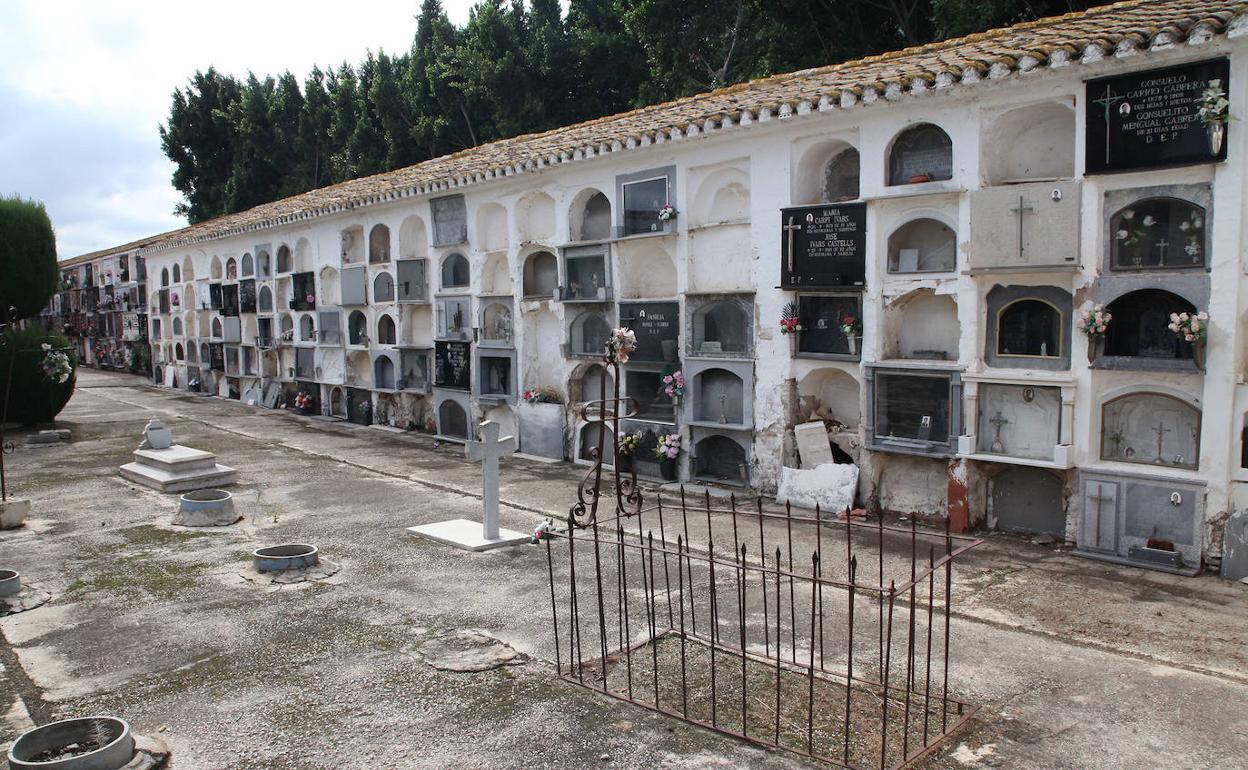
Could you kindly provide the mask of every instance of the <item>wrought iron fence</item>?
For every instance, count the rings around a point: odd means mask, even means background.
[[[619,365],[608,359],[615,385],[610,399],[603,379],[602,398],[583,407],[583,419],[615,428],[600,431],[593,465],[581,484],[565,530],[546,540],[557,669],[560,679],[737,738],[849,768],[898,768],[914,764],[970,719],[977,707],[950,694],[953,562],[982,541],[953,533],[854,520],[847,512],[839,520],[730,498],[713,500],[708,492],[691,502],[683,492],[645,502],[634,477],[603,466],[604,451],[618,452],[619,421],[629,418],[634,402],[619,397]],[[556,572],[556,558],[567,562]]]

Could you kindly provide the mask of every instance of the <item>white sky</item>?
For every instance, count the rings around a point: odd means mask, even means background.
[[[56,229],[59,256],[66,258],[184,226],[172,212],[180,197],[170,183],[173,166],[161,152],[158,127],[167,117],[172,93],[196,71],[211,66],[235,76],[274,74],[289,70],[302,81],[313,65],[334,66],[343,61],[359,62],[368,50],[407,51],[412,41],[420,0],[368,0],[354,4],[321,0],[217,0],[206,5],[128,0],[0,0],[0,192],[44,201]],[[442,0],[453,22],[466,23],[473,0]]]

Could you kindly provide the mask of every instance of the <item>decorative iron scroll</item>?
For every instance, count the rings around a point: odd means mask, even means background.
[[[643,499],[637,482],[635,466],[631,466],[628,474],[621,476],[619,469],[620,445],[620,421],[636,416],[638,404],[633,397],[620,397],[620,363],[614,351],[608,348],[608,354],[603,358],[613,384],[612,398],[607,397],[607,378],[603,377],[599,385],[600,398],[586,403],[580,410],[580,416],[586,423],[599,425],[597,446],[591,449],[592,466],[580,482],[577,489],[577,501],[569,510],[568,521],[570,526],[585,528],[596,522],[601,501],[605,435],[604,426],[610,424],[612,437],[610,450],[612,454],[611,478],[614,488],[616,514],[625,518],[636,515],[641,511]],[[621,414],[622,407],[626,410]]]

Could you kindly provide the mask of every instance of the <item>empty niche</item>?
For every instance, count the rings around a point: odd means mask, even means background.
[[[1192,303],[1180,296],[1161,289],[1142,289],[1119,296],[1105,307],[1112,317],[1104,342],[1104,353],[1109,356],[1135,357],[1157,359],[1192,359],[1192,344],[1181,340],[1168,328],[1171,313],[1195,313],[1196,309]]]
[[[751,290],[753,281],[753,261],[750,239],[744,236],[742,228],[700,228],[689,233],[689,257],[688,255],[690,292],[726,292]]]
[[[241,277],[250,277],[254,276],[254,259],[250,253],[245,253],[241,260]]]
[[[551,373],[565,371],[560,346],[554,342],[562,338],[563,329],[560,319],[544,305],[524,313],[521,318],[523,326],[524,354],[522,383],[535,383],[546,382],[552,378]]]
[[[982,144],[984,155],[983,162],[986,181],[991,185],[1068,178],[1074,176],[1075,124],[1075,113],[1072,105],[1051,102],[1013,109],[1000,115],[991,125]]]
[[[230,281],[238,279],[238,267],[237,262],[233,257],[226,259],[225,270],[225,280]]]
[[[501,251],[508,249],[508,228],[506,211],[501,205],[494,203],[485,203],[478,207],[476,224],[477,248],[483,251]]]
[[[391,252],[390,231],[385,224],[377,224],[370,230],[368,248],[368,262],[373,263],[380,263],[389,261]]]
[[[373,300],[378,303],[389,302],[393,302],[395,298],[395,286],[393,276],[388,272],[381,272],[376,275],[373,284]]]
[[[548,299],[553,297],[558,284],[558,265],[557,258],[551,253],[547,251],[539,251],[528,255],[525,259],[523,271],[523,294],[524,298],[541,299]]]
[[[691,225],[704,225],[724,223],[739,223],[748,222],[750,217],[750,191],[749,176],[743,169],[736,167],[724,167],[707,173],[698,185],[692,202]]]
[[[272,259],[267,250],[261,250],[257,255],[257,277],[262,278],[269,278],[273,276],[272,265]]]
[[[795,205],[808,205],[856,200],[860,195],[860,157],[857,149],[848,143],[840,140],[817,142],[799,154],[792,176],[792,200]]]
[[[946,223],[932,217],[919,217],[906,222],[895,229],[888,237],[888,273],[947,272],[954,270],[956,265],[956,231]]]
[[[483,345],[504,346],[511,346],[513,338],[513,326],[512,311],[508,304],[497,302],[488,302],[481,312],[481,337]]]
[[[895,137],[888,151],[888,184],[894,186],[952,179],[953,148],[951,138],[938,126],[928,123],[922,123],[906,128]]]
[[[176,284],[181,282],[181,270],[179,264],[175,263],[172,267],[172,282]],[[162,276],[163,276],[165,271],[162,271]]]
[[[574,199],[569,211],[570,242],[597,241],[610,239],[613,217],[610,203],[604,193],[592,188],[579,192]]]
[[[343,264],[357,264],[364,261],[364,234],[362,226],[354,226],[340,231],[340,255]]]
[[[384,314],[379,317],[377,324],[377,344],[384,345],[392,345],[396,344],[396,325],[393,317],[388,314]]]
[[[883,353],[884,359],[957,360],[959,353],[960,326],[957,315],[957,303],[951,295],[939,295],[929,289],[918,289],[894,301],[885,307],[885,335]]]
[[[400,305],[399,309],[401,318],[400,327],[402,331],[402,344],[412,346],[431,347],[433,343],[433,316],[432,307],[428,305]]]
[[[644,240],[619,244],[620,284],[621,297],[625,299],[649,299],[675,297],[677,292],[677,275],[674,261],[663,244],[656,241]]]
[[[283,244],[278,247],[276,258],[276,272],[279,274],[285,274],[293,271],[293,256],[290,249],[287,245]]]
[[[364,314],[360,310],[356,310],[351,312],[348,318],[348,344],[353,345],[366,345],[368,337],[367,332],[367,320]]]
[[[745,484],[748,476],[748,461],[745,448],[731,437],[717,434],[711,434],[699,440],[694,447],[693,473],[696,478],[733,484]]]
[[[213,338],[220,339],[223,335],[223,326],[220,318],[212,318],[211,335]],[[158,338],[160,337],[159,326],[159,320],[153,322],[153,327],[155,331],[153,336]]]
[[[452,253],[443,260],[441,266],[441,289],[468,288],[470,281],[470,269],[468,261],[462,254]]]
[[[341,296],[340,289],[340,278],[339,273],[335,268],[327,266],[320,271],[320,285],[319,292],[320,304],[324,306],[331,306],[339,304]]]
[[[569,345],[570,353],[574,355],[591,355],[600,356],[605,354],[605,343],[611,332],[611,327],[606,315],[603,311],[595,310],[587,310],[576,316],[571,323],[569,337]]]
[[[484,421],[491,421],[499,424],[499,436],[516,436],[518,427],[516,412],[510,405],[495,405],[485,409],[483,415]]]
[[[614,452],[614,435],[611,429],[602,423],[587,423],[581,428],[578,446],[577,458],[581,461],[590,462],[594,461],[600,451],[603,456],[603,464],[607,466],[613,466]]]
[[[737,425],[744,423],[744,384],[740,376],[721,368],[710,368],[702,371],[695,375],[695,381],[692,385],[695,396],[696,412],[693,419],[701,422]]]
[[[190,255],[186,255],[183,260],[182,267],[182,280],[187,281],[194,281],[195,276],[192,259]]]
[[[305,315],[300,318],[300,340],[306,342],[315,341],[315,332],[314,321],[311,315]]]
[[[376,358],[373,367],[373,381],[374,387],[380,389],[393,390],[395,387],[395,366],[393,360],[387,355],[381,355]]]
[[[509,262],[506,253],[495,253],[487,257],[482,271],[481,282],[481,294],[513,294]]]
[[[443,401],[438,408],[438,431],[440,435],[451,438],[468,439],[468,419],[465,410],[457,401],[448,399]]]
[[[612,398],[614,393],[614,379],[605,367],[600,364],[588,364],[579,370],[579,375],[575,376],[570,384],[570,392],[576,395],[578,402],[589,402],[603,399],[605,393],[605,398]]]
[[[406,259],[427,257],[428,239],[425,224],[421,218],[415,215],[410,215],[404,219],[400,227],[399,238],[400,257]]]
[[[293,319],[289,313],[281,315],[280,324],[281,339],[284,341],[293,341],[294,329],[294,324]],[[217,319],[213,319],[212,330],[212,337],[221,337],[220,327],[220,323]]]
[[[211,260],[210,265],[210,278],[214,280],[221,280],[223,276],[223,272],[222,263],[219,257],[214,255]]]
[[[315,269],[315,260],[310,241],[306,238],[301,238],[296,242],[294,257],[294,269],[298,272],[308,272]]]
[[[172,332],[174,336],[183,336],[183,322],[181,318],[175,316],[172,320]]]
[[[521,242],[532,242],[549,240],[553,238],[555,231],[555,204],[553,198],[544,193],[536,192],[523,197],[516,205],[517,228],[519,232]]]
[[[330,391],[330,415],[335,417],[346,418],[347,416],[345,401],[342,388],[338,387],[333,387]]]
[[[708,300],[692,311],[692,326],[690,338],[690,353],[708,355],[726,354],[740,356],[752,353],[753,328],[752,315],[752,298],[724,298]]]

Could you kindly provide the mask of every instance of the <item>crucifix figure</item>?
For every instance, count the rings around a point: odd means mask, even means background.
[[[1157,454],[1154,463],[1164,465],[1165,461],[1162,456],[1162,447],[1165,434],[1171,432],[1171,429],[1165,427],[1163,422],[1159,421],[1158,425],[1151,430],[1157,435]]]
[[[787,267],[790,274],[794,269],[794,232],[802,230],[802,225],[794,223],[794,217],[790,214],[786,224],[781,228],[787,233]]]
[[[726,407],[727,393],[721,393],[720,396],[721,413],[719,422],[723,425],[727,423]]]
[[[1122,442],[1125,436],[1121,427],[1106,433],[1106,437],[1113,445],[1113,451],[1111,457],[1117,457],[1121,456]]]
[[[1094,104],[1102,105],[1104,111],[1105,137],[1105,164],[1108,165],[1110,161],[1110,130],[1111,110],[1114,105],[1127,97],[1119,95],[1114,95],[1112,91],[1112,84],[1106,84],[1104,95],[1099,99],[1093,101]]]
[[[1012,207],[1009,211],[1018,215],[1018,255],[1020,260],[1025,260],[1024,249],[1024,214],[1034,212],[1034,208],[1026,204],[1024,196],[1020,194],[1017,207]]]
[[[1162,238],[1156,242],[1155,247],[1159,252],[1159,265],[1165,265],[1165,251],[1169,244],[1167,240]]]
[[[1003,427],[1011,422],[998,411],[989,421],[995,428],[995,438],[990,447],[990,451],[994,453],[1005,453],[1005,448],[1001,438],[1001,432]]]

